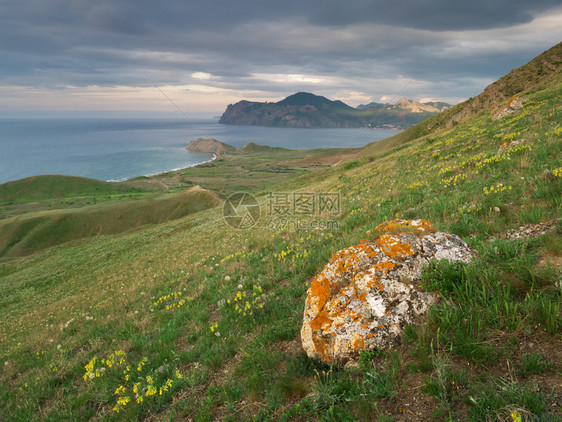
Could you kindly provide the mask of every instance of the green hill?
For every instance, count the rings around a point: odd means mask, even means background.
[[[185,191],[160,199],[144,199],[107,204],[73,211],[39,212],[0,220],[0,257],[10,257],[27,255],[40,250],[67,242],[88,237],[120,233],[130,230],[138,229],[147,224],[154,225],[183,217],[189,214],[219,205],[222,201],[213,193],[196,186]]]
[[[562,77],[556,61],[562,49],[560,44],[486,89],[482,95],[450,109],[396,136],[368,146],[335,165],[283,179],[255,193],[263,211],[259,224],[245,231],[229,227],[218,207],[129,233],[95,237],[47,249],[29,256],[0,259],[0,362],[0,418],[7,420],[314,420],[350,421],[457,420],[463,421],[516,420],[561,421],[562,374],[561,205],[562,191]],[[459,234],[477,253],[473,264],[432,263],[424,270],[423,287],[440,293],[441,300],[421,324],[406,327],[403,344],[390,351],[375,350],[363,354],[356,366],[330,367],[306,357],[300,345],[300,331],[308,286],[334,253],[367,237],[380,223],[397,217],[429,219],[438,230]],[[290,227],[270,213],[272,193],[295,193],[339,194],[342,214],[289,215],[302,224]],[[328,223],[321,229],[302,229],[313,221]],[[212,180],[214,167],[205,167],[205,177]],[[221,181],[227,180],[225,167],[219,167]]]
[[[41,201],[56,198],[100,195],[109,195],[146,192],[146,189],[139,188],[130,183],[123,183],[107,182],[80,177],[56,175],[44,175],[29,177],[15,181],[0,184],[0,206],[9,204],[26,203],[33,201]]]

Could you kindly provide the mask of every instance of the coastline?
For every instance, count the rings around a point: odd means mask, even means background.
[[[136,163],[154,159],[149,155],[155,145],[162,148],[184,149],[186,139],[196,139],[201,136],[200,131],[175,121],[170,125],[160,120],[140,121],[136,119],[70,119],[50,119],[27,121],[0,121],[0,130],[6,138],[2,140],[4,149],[0,161],[1,173],[0,184],[16,181],[27,177],[56,174],[90,178],[102,181],[119,182],[141,177],[150,177],[191,167],[215,160],[214,153],[221,157],[220,152],[208,150],[206,155],[193,160],[194,164],[177,161],[173,157],[168,161],[166,154],[155,156],[154,164],[163,163],[161,167],[136,166]],[[291,149],[303,149],[360,147],[396,134],[398,130],[324,129],[290,129],[250,126],[219,125],[205,122],[204,130],[234,148],[239,148],[248,143]],[[134,143],[130,142],[131,130],[136,130]]]
[[[109,179],[104,181],[114,183],[127,181],[132,180],[138,177],[149,177],[161,175],[190,168],[196,167],[200,165],[209,163],[217,159],[219,157],[215,153],[211,159],[201,162],[182,167],[176,168],[155,173],[140,175],[127,178],[117,179]]]

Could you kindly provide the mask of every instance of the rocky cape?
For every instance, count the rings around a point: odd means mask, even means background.
[[[187,150],[197,152],[213,154],[218,158],[225,158],[236,155],[258,153],[267,153],[273,151],[278,151],[285,150],[285,148],[260,145],[252,142],[250,142],[241,147],[234,147],[219,141],[213,138],[198,138],[194,140],[191,140],[186,148]]]
[[[220,157],[232,152],[236,149],[231,146],[221,142],[213,138],[198,138],[194,140],[191,140],[186,148],[189,151],[205,153],[214,154],[218,157]]]
[[[393,129],[404,129],[418,123],[427,118],[432,116],[449,107],[448,104],[435,102],[426,104],[401,98],[395,105],[372,103],[354,108],[338,100],[332,101],[325,97],[303,92],[299,92],[290,96],[279,102],[255,102],[244,100],[234,104],[230,104],[219,120],[221,124],[303,128],[343,128],[366,127]]]

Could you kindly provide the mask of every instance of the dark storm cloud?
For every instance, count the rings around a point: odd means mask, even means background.
[[[287,92],[319,86],[328,89],[330,84],[307,85],[306,78],[289,86],[267,77],[255,78],[255,74],[292,74],[315,75],[330,81],[332,89],[361,89],[368,93],[370,81],[414,76],[430,84],[454,79],[471,78],[492,79],[523,63],[558,41],[556,36],[530,33],[519,42],[516,36],[506,33],[503,43],[485,39],[487,32],[532,22],[537,15],[560,7],[560,1],[548,0],[483,0],[462,2],[445,0],[374,1],[298,0],[273,1],[255,0],[172,0],[159,2],[152,0],[4,0],[0,13],[0,85],[44,87],[53,89],[62,86],[147,86],[146,73],[158,77],[159,83],[177,85],[193,83],[193,72],[207,72],[214,78],[207,82],[224,89],[253,89],[268,92]],[[461,97],[467,94],[466,88],[450,95]],[[459,82],[451,84],[451,90],[461,87]]]

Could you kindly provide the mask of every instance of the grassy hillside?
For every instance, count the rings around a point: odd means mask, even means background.
[[[497,120],[491,107],[476,108],[454,124],[441,114],[397,136],[369,146],[345,162],[291,178],[266,188],[278,192],[327,192],[340,193],[343,213],[338,218],[327,215],[317,217],[338,223],[321,230],[293,230],[269,224],[267,191],[259,194],[263,215],[257,227],[235,231],[223,221],[219,208],[211,209],[134,233],[98,237],[53,248],[25,257],[0,260],[0,330],[1,354],[0,419],[11,420],[366,420],[392,421],[413,420],[529,420],[552,421],[561,420],[562,374],[562,279],[562,226],[560,218],[562,191],[562,76],[539,74],[536,84],[516,93],[524,107]],[[424,272],[423,287],[440,292],[442,299],[422,325],[407,327],[403,345],[394,350],[365,352],[356,366],[331,368],[307,358],[300,346],[300,328],[308,284],[336,251],[356,243],[381,222],[395,218],[425,218],[438,228],[461,235],[478,253],[470,265],[432,264]],[[452,120],[468,103],[444,112]],[[496,105],[504,108],[511,97]],[[298,217],[303,223],[314,217]]]
[[[75,207],[101,202],[120,200],[125,198],[140,197],[158,190],[162,190],[161,186],[135,182],[108,182],[80,177],[57,175],[40,175],[0,184],[0,219],[8,216],[19,215],[27,212],[48,209]]]
[[[0,257],[24,256],[34,252],[70,241],[81,239],[88,237],[120,233],[150,224],[157,224],[180,218],[193,213],[216,206],[222,202],[214,193],[196,186],[183,192],[159,199],[153,199],[121,202],[86,208],[76,211],[41,212],[29,214],[24,217],[16,217],[0,220]]]
[[[126,182],[112,183],[78,177],[49,175],[32,177],[0,185],[0,257],[24,256],[49,247],[93,236],[110,235],[140,228],[148,224],[157,224],[180,218],[192,213],[216,206],[230,194],[240,191],[253,192],[262,190],[267,186],[294,176],[304,174],[323,166],[355,153],[358,149],[310,150],[297,151],[250,144],[237,149],[226,145],[224,157],[200,166],[148,177],[140,177]]]
[[[0,184],[0,195],[1,205],[8,203],[22,203],[62,197],[102,195],[119,194],[135,192],[139,192],[142,190],[125,183],[114,183],[79,177],[55,175],[46,175],[44,176],[35,176],[26,178],[11,182]]]

